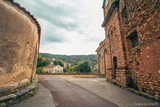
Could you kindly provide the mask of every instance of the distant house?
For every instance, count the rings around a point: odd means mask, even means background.
[[[44,72],[47,73],[63,73],[63,67],[62,67],[58,65],[50,65],[43,67]]]
[[[71,66],[71,64],[67,62],[65,62],[64,65],[65,68],[70,68]]]

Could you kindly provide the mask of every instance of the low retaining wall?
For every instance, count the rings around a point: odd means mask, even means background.
[[[25,99],[34,95],[35,94],[38,87],[37,83],[38,85],[38,75],[36,75],[33,81],[33,83],[32,83],[27,87],[23,89],[18,91],[15,93],[11,94],[1,97],[0,98],[0,107],[6,107],[19,102]]]

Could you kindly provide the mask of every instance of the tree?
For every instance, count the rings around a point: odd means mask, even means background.
[[[68,72],[69,70],[67,68],[63,68],[63,72]]]
[[[42,67],[39,67],[36,69],[36,73],[39,74],[43,74],[44,72]]]
[[[50,64],[50,61],[46,59],[46,58],[41,55],[38,55],[37,66],[38,67],[42,67],[46,66]]]
[[[64,67],[64,62],[63,61],[59,59],[55,59],[54,64],[55,65],[61,65],[59,66]]]
[[[37,65],[36,72],[37,74],[41,74],[44,73],[43,68],[45,66],[49,65],[50,63],[50,61],[46,59],[46,58],[41,55],[38,55]]]
[[[76,65],[72,67],[71,70],[73,72],[79,72],[79,65]]]
[[[76,65],[73,66],[71,70],[75,72],[86,73],[91,73],[92,69],[91,71],[91,66],[90,61],[86,61],[82,62],[77,62]]]
[[[89,61],[86,61],[82,63],[79,65],[79,72],[84,73],[91,73],[92,69],[91,71],[91,66]]]

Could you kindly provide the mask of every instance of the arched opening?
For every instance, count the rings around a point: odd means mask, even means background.
[[[107,50],[105,49],[103,53],[104,57],[104,69],[106,75],[106,68],[107,70],[106,65],[106,60]]]
[[[115,55],[113,58],[113,73],[112,78],[115,79],[116,77],[116,73],[118,65],[117,62],[117,57]]]

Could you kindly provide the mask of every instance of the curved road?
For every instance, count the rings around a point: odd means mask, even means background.
[[[56,107],[117,107],[119,106],[115,104],[99,96],[98,96],[83,88],[70,82],[65,79],[58,76],[41,76],[41,80],[42,84],[50,90],[52,94],[54,102],[55,102]]]

